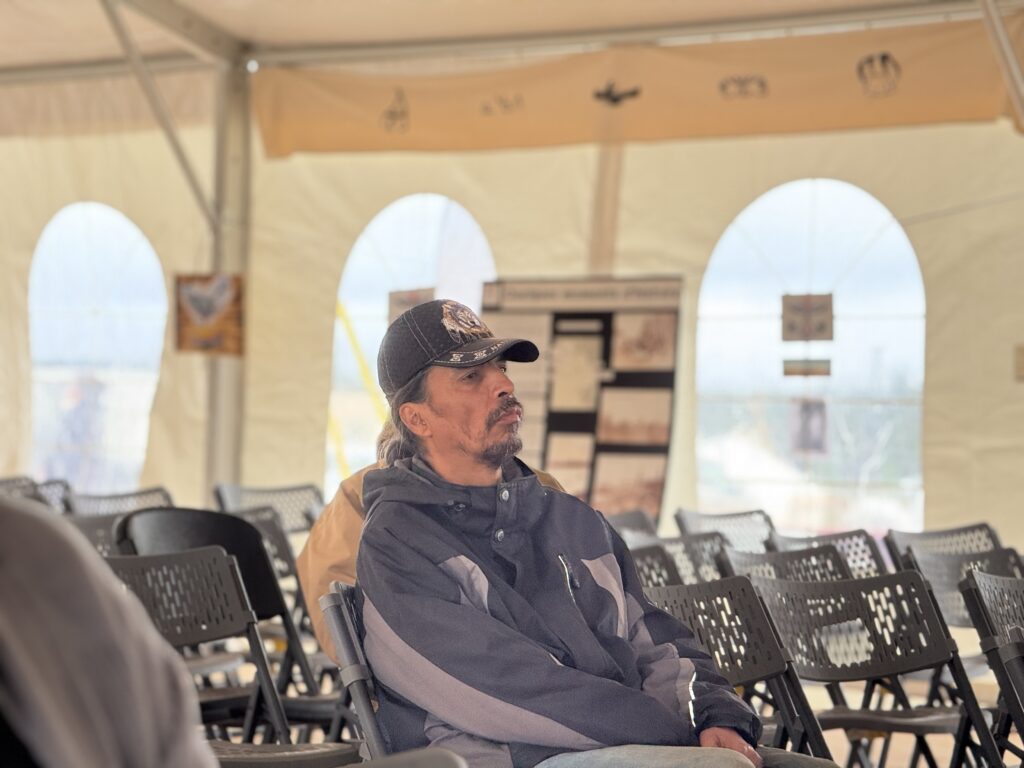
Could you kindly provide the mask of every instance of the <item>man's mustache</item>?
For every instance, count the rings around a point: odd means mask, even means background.
[[[520,401],[513,395],[507,395],[501,405],[489,414],[486,421],[486,425],[488,429],[492,428],[502,418],[515,408],[519,408],[522,412],[523,407]]]

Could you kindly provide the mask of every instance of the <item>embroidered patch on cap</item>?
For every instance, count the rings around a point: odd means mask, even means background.
[[[493,333],[489,329],[472,310],[460,303],[453,301],[444,301],[442,305],[441,321],[453,341],[460,343],[464,343],[475,339],[492,337]]]

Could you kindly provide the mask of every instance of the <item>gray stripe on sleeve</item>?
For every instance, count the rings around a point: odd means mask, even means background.
[[[630,641],[636,650],[638,659],[638,667],[643,677],[642,690],[655,698],[670,710],[682,716],[688,716],[694,728],[693,709],[693,683],[697,669],[691,660],[679,656],[677,648],[671,643],[655,644],[644,621],[644,607],[631,595],[626,595],[630,625]]]
[[[428,713],[424,725],[424,733],[431,747],[445,748],[463,757],[469,765],[475,768],[513,768],[513,762],[508,745],[481,738],[458,730]]]
[[[388,624],[370,600],[365,598],[363,608],[363,620],[366,631],[365,652],[376,677],[420,708],[439,716],[459,730],[500,742],[521,742],[577,750],[595,749],[604,745],[552,719],[501,700],[476,689],[453,676],[423,656],[403,640]]]
[[[461,592],[460,599],[464,605],[468,604],[484,613],[488,613],[489,582],[478,565],[467,557],[463,555],[457,555],[439,564],[440,568],[451,578],[459,584]]]
[[[617,608],[616,634],[623,639],[627,639],[627,619],[625,601],[625,593],[622,580],[621,570],[614,554],[609,553],[592,560],[582,560],[583,564],[589,571],[596,584],[609,593],[613,599]]]

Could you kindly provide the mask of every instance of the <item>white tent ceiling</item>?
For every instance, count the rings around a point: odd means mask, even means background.
[[[207,52],[235,42],[251,55],[272,60],[302,60],[319,57],[356,58],[429,49],[439,52],[475,45],[530,47],[570,42],[651,41],[694,35],[739,34],[769,31],[848,29],[855,26],[978,18],[978,4],[961,0],[906,0],[897,3],[868,0],[624,0],[521,0],[515,3],[483,0],[306,0],[284,3],[274,0],[124,0],[125,20],[140,51],[148,57],[167,57],[197,48],[186,40],[197,37]],[[95,64],[124,58],[99,0],[9,0],[0,4],[0,78],[9,78],[21,70],[72,64]],[[1007,11],[1022,4],[1003,1],[1001,7]]]

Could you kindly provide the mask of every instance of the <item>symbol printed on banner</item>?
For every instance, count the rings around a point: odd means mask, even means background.
[[[768,94],[768,83],[764,77],[757,75],[737,75],[724,78],[720,81],[719,86],[720,95],[726,99],[765,98]]]
[[[383,129],[388,132],[397,133],[406,133],[410,127],[410,113],[409,104],[403,89],[396,88],[391,102],[383,111],[380,118]]]
[[[901,65],[891,53],[883,51],[865,56],[859,61],[856,68],[857,76],[860,81],[866,95],[870,97],[879,97],[886,96],[897,90],[902,72]]]
[[[599,101],[606,101],[610,107],[616,107],[628,99],[639,98],[642,89],[638,86],[628,90],[616,91],[614,80],[609,80],[605,87],[601,90],[594,90],[593,97]]]
[[[517,92],[512,94],[496,94],[492,97],[485,100],[481,103],[480,108],[481,114],[485,116],[504,115],[511,114],[525,109],[525,99],[521,93]]]

